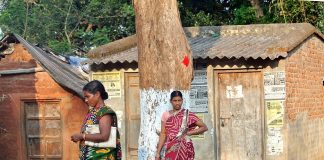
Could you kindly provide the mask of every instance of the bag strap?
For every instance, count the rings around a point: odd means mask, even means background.
[[[179,131],[176,137],[180,137],[186,129],[187,127],[187,123],[188,119],[189,111],[188,109],[185,109],[184,113],[185,112],[183,117],[181,126]]]

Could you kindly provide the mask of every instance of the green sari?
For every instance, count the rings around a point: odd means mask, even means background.
[[[104,148],[92,147],[84,145],[84,143],[80,143],[80,160],[121,160],[122,156],[121,153],[120,136],[118,131],[117,129],[117,133],[116,148]],[[87,114],[82,127],[81,132],[82,133],[85,131],[86,125],[97,124],[99,124],[99,121],[103,115],[111,115],[113,118],[112,126],[118,127],[117,126],[117,117],[115,113],[110,107],[104,106],[98,109],[90,108]]]

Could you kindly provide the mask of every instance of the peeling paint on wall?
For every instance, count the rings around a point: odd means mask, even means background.
[[[0,135],[3,135],[8,133],[8,130],[6,128],[0,127]]]
[[[243,93],[243,89],[242,85],[238,85],[236,86],[226,86],[226,97],[229,99],[243,98],[244,97]]]
[[[0,102],[6,101],[5,100],[9,97],[7,95],[3,94],[0,96]]]
[[[123,116],[123,112],[121,111],[115,111],[116,115],[117,115],[118,123],[118,128],[122,128]]]

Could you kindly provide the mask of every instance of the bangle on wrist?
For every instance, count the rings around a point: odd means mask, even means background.
[[[86,138],[86,134],[83,134],[83,139],[85,142]]]

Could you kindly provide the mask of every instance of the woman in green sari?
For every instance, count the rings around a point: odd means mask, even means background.
[[[117,129],[116,136],[116,147],[96,147],[85,145],[85,141],[95,142],[95,143],[108,141],[112,127],[112,126],[117,128],[117,117],[114,111],[109,107],[104,104],[104,100],[108,98],[108,95],[104,87],[100,81],[94,80],[85,85],[83,89],[83,93],[85,98],[85,102],[89,105],[89,110],[84,120],[82,128],[80,133],[73,134],[70,139],[74,142],[80,142],[80,160],[121,160],[121,154],[120,137]],[[92,134],[85,134],[85,130],[88,125],[99,125],[99,129],[100,133]]]

